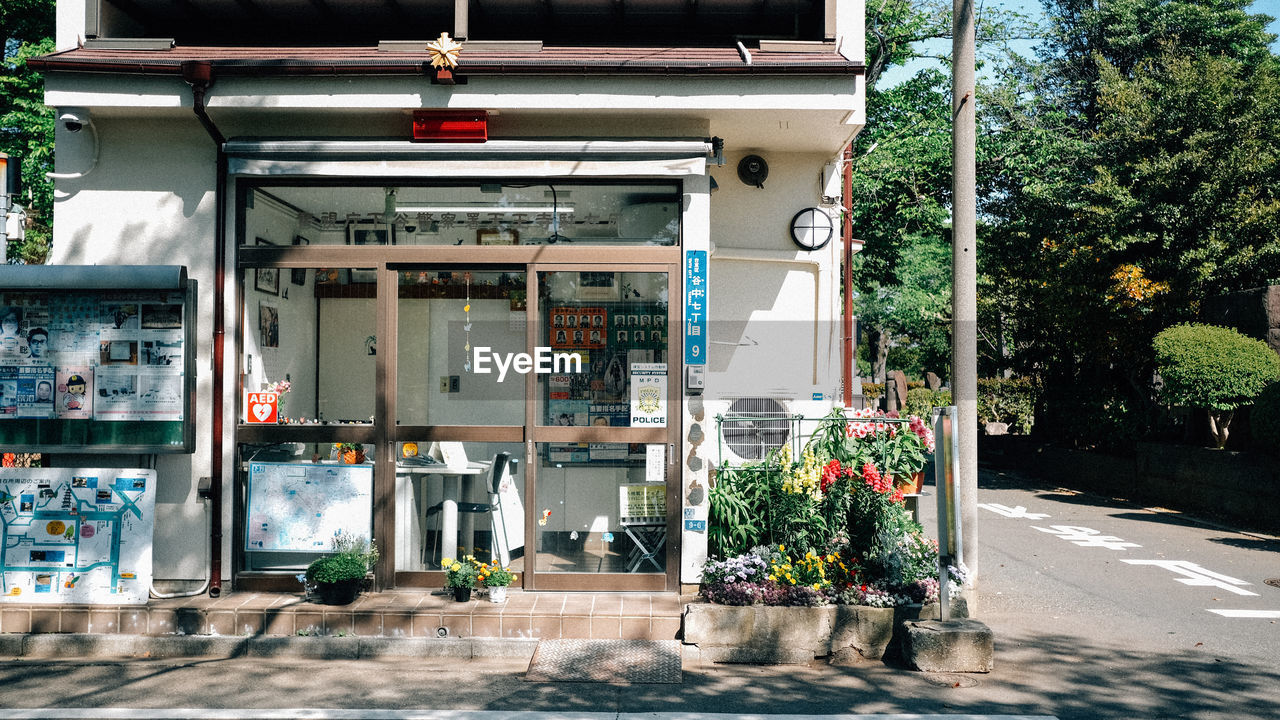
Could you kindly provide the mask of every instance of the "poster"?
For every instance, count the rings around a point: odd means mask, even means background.
[[[87,366],[70,366],[57,369],[56,381],[55,415],[60,419],[92,419],[93,399],[93,370]]]
[[[0,530],[8,541],[0,551],[0,602],[20,603],[131,604],[146,604],[151,583],[155,488],[155,470],[136,469],[74,468],[48,469],[0,468]]]
[[[72,420],[133,420],[180,421],[184,419],[185,374],[184,293],[176,292],[29,293],[0,293],[0,419],[49,418]]]
[[[667,376],[666,363],[633,363],[630,367],[631,388],[630,409],[630,427],[665,427],[667,420]]]

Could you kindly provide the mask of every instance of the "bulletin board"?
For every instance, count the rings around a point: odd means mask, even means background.
[[[195,280],[185,280],[178,289],[116,290],[44,290],[0,288],[0,432],[6,448],[19,447],[28,452],[161,453],[191,452],[194,448],[194,417],[192,399],[195,362]]]
[[[583,359],[583,373],[549,375],[547,380],[543,422],[548,425],[630,427],[630,376],[632,364],[666,362],[668,336],[666,304],[604,301],[584,304],[552,306],[547,311],[548,343],[555,352],[577,352]],[[644,459],[643,445],[635,444],[625,448],[611,443],[551,443],[546,446],[547,461],[557,463],[641,464]]]

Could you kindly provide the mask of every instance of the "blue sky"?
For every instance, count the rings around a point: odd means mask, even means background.
[[[1254,0],[1250,11],[1255,14],[1263,14],[1271,16],[1274,20],[1268,25],[1268,30],[1279,38],[1271,44],[1272,52],[1280,55],[1280,0]],[[903,67],[890,69],[880,79],[880,87],[892,86],[911,77],[918,71],[927,67],[940,67],[936,60],[927,59],[912,62]],[[1030,16],[1044,20],[1044,12],[1039,0],[997,0],[994,5],[1020,11]],[[921,42],[919,46],[923,52],[934,55],[945,55],[950,53],[951,40]],[[1013,46],[1018,50],[1029,55],[1034,52],[1035,41],[1019,41]],[[978,3],[985,4],[982,0],[974,0]]]

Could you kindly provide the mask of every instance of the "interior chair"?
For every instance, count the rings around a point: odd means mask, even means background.
[[[478,514],[487,513],[491,514],[491,556],[500,559],[504,567],[510,563],[510,553],[501,524],[500,487],[509,463],[514,467],[515,461],[510,460],[510,453],[498,452],[492,459],[486,486],[487,502],[479,503],[458,501],[457,512]],[[438,554],[441,543],[443,501],[427,508],[424,520],[424,529],[429,526],[432,518],[436,517],[437,531],[431,535],[431,544],[426,557],[431,559],[439,566],[441,559]]]

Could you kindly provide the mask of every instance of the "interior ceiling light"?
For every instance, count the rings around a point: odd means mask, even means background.
[[[397,204],[396,211],[406,213],[467,213],[476,212],[501,214],[560,213],[570,214],[574,211],[573,206],[546,204],[520,204],[510,205],[476,204],[437,205],[421,204]]]

